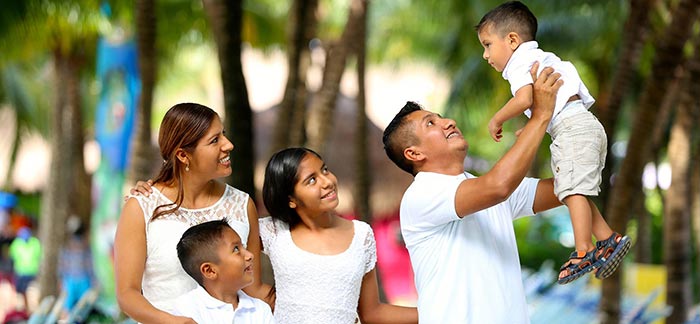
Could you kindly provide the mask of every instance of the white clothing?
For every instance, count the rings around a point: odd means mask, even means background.
[[[538,179],[526,178],[506,201],[462,218],[458,217],[455,207],[455,200],[457,189],[461,182],[474,176],[465,172],[459,175],[447,175],[420,171],[402,197],[400,209],[400,222],[403,236],[411,259],[418,296],[419,323],[500,323],[517,324],[529,322],[513,225],[513,220],[521,216],[531,215]]]
[[[535,41],[529,41],[521,44],[512,55],[502,73],[503,78],[509,81],[511,88],[511,92],[514,96],[516,91],[522,87],[533,83],[530,71],[532,64],[539,61],[538,75],[545,67],[552,67],[557,72],[561,74],[560,79],[564,81],[557,94],[556,102],[553,116],[546,131],[550,133],[552,125],[559,116],[567,102],[571,96],[578,95],[582,101],[583,105],[588,109],[592,106],[595,101],[582,81],[576,69],[572,63],[568,61],[563,61],[553,53],[549,52],[545,52],[538,48],[538,43]],[[524,111],[529,119],[531,116],[531,109]]]
[[[368,224],[354,219],[354,235],[349,247],[341,253],[334,255],[319,255],[302,250],[293,242],[288,224],[270,217],[259,219],[261,237],[263,244],[263,252],[269,255],[274,273],[276,288],[276,302],[274,315],[277,322],[286,324],[301,323],[317,324],[315,323],[354,324],[357,317],[357,310],[362,281],[365,274],[374,269],[376,261],[376,244],[372,230]]]
[[[174,308],[172,315],[188,317],[198,323],[215,324],[260,324],[275,323],[270,307],[265,302],[249,296],[239,289],[238,294],[238,308],[234,309],[232,304],[226,303],[213,297],[200,285],[196,288],[177,298],[174,302]]]
[[[183,269],[177,256],[176,246],[185,231],[189,228],[200,223],[213,220],[217,220],[227,217],[230,225],[239,235],[244,245],[249,235],[249,228],[247,206],[249,197],[246,193],[227,185],[225,191],[221,198],[211,206],[199,209],[179,208],[176,212],[160,216],[156,220],[150,221],[157,206],[173,203],[156,188],[152,187],[153,191],[149,197],[141,195],[131,197],[137,200],[143,212],[146,225],[146,261],[142,281],[142,291],[145,298],[155,307],[167,312],[172,312],[171,302],[177,297],[195,288],[197,284]]]

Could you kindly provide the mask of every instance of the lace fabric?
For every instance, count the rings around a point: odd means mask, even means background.
[[[144,297],[156,307],[165,311],[169,311],[171,302],[179,296],[195,288],[197,284],[182,268],[177,256],[176,246],[183,233],[189,228],[203,222],[220,219],[227,217],[230,225],[239,235],[244,245],[249,235],[249,226],[247,208],[249,194],[227,185],[224,193],[220,199],[211,206],[199,209],[179,208],[176,212],[161,216],[151,222],[151,218],[156,208],[161,205],[173,203],[154,186],[152,194],[148,197],[142,196],[130,196],[138,201],[144,215],[146,226],[146,262],[142,282],[142,289]]]
[[[288,225],[280,221],[268,217],[260,219],[260,233],[264,248],[263,252],[269,255],[273,267],[277,292],[274,316],[278,323],[355,323],[363,275],[375,268],[376,258],[376,245],[373,233],[369,225],[360,221],[353,221],[354,227],[353,239],[347,250],[335,255],[318,255],[303,250],[296,246],[291,237]]]

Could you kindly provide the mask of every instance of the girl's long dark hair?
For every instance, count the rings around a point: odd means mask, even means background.
[[[294,188],[298,180],[298,169],[301,162],[307,154],[313,154],[322,160],[319,154],[310,149],[301,147],[294,147],[281,150],[274,154],[270,159],[266,167],[263,188],[263,199],[265,207],[273,218],[281,220],[288,224],[290,228],[299,223],[301,220],[296,211],[289,206],[290,198],[294,196]]]
[[[184,196],[182,173],[186,167],[177,159],[176,154],[178,147],[189,153],[193,153],[197,143],[206,133],[215,118],[218,118],[218,114],[208,107],[194,103],[179,103],[170,108],[162,120],[159,133],[159,145],[163,164],[158,174],[154,179],[154,183],[163,183],[167,185],[177,184],[178,193],[173,203],[161,205],[156,208],[151,218],[152,221],[163,215],[173,213],[181,206]]]

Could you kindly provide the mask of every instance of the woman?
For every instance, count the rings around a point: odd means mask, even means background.
[[[193,323],[192,319],[169,315],[170,304],[175,298],[196,287],[196,282],[187,275],[181,267],[176,254],[176,244],[186,229],[201,222],[228,217],[231,225],[240,235],[254,256],[259,256],[260,248],[257,214],[254,204],[247,194],[216,180],[231,174],[230,153],[235,146],[227,139],[219,116],[209,108],[195,103],[183,103],[174,106],[164,115],[159,134],[159,143],[163,164],[159,173],[153,182],[152,193],[148,195],[130,196],[122,211],[115,238],[115,272],[117,300],[121,309],[135,321],[153,323]],[[270,287],[261,283],[259,258],[255,258],[254,272],[255,283],[245,289],[245,293],[258,298],[265,298],[271,291]]]
[[[358,314],[362,323],[418,323],[416,307],[402,307],[380,303],[375,265],[376,261],[376,246],[372,230],[368,224],[360,221],[351,221],[340,217],[336,211],[338,204],[337,178],[328,169],[321,157],[313,151],[305,148],[288,148],[273,155],[266,168],[263,190],[264,203],[272,217],[260,218],[260,231],[265,253],[269,255],[274,271],[276,287],[275,318],[279,323],[355,323]]]

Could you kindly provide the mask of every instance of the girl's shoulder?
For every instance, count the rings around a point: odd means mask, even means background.
[[[271,216],[264,217],[260,217],[258,221],[260,233],[261,237],[265,238],[266,237],[272,237],[277,236],[280,232],[289,231],[289,227],[288,224],[280,220],[276,219]]]

